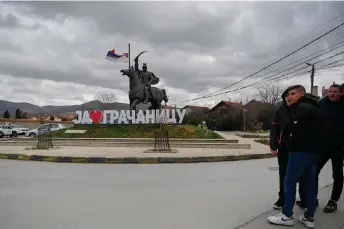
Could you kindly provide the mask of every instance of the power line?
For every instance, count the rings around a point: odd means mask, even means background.
[[[306,71],[301,73],[300,73],[295,76],[295,75],[290,76],[285,78],[281,78],[274,81],[271,83],[276,83],[282,81],[286,81],[288,79],[296,78],[298,76],[304,75],[304,74],[312,72],[310,71]],[[341,64],[339,65],[327,67],[327,66],[343,61],[344,61],[344,59],[342,60],[336,61],[326,65],[319,67],[321,68],[316,68],[315,70],[319,71],[319,70],[331,68],[342,66],[344,66],[344,64]],[[325,68],[326,66],[327,68]],[[258,86],[257,84],[256,86]]]
[[[296,63],[306,58],[317,54],[327,50],[338,45],[341,45],[340,47],[342,47],[342,45],[340,44],[344,44],[344,40],[340,42],[336,44],[335,44],[323,49],[317,51],[312,54],[308,55],[297,60],[289,63],[283,66],[265,73],[266,74],[274,72],[277,70],[283,69],[283,68],[295,63]],[[321,27],[330,22],[344,15],[344,13],[340,15],[321,25],[308,32],[304,33],[306,34],[315,30],[319,27]],[[334,35],[339,34],[343,31],[339,31],[336,33],[334,33]],[[210,95],[219,91],[215,91],[208,94],[206,95]],[[177,99],[172,99],[169,101],[177,101]],[[192,99],[187,99],[189,100],[185,100],[185,101],[189,101]],[[299,36],[303,36],[302,34]],[[276,50],[279,49],[278,47]],[[179,102],[181,102],[180,99]],[[282,45],[283,46],[286,44]],[[225,83],[224,81],[223,83]],[[223,90],[222,88],[221,90]]]
[[[272,70],[264,74],[275,72],[277,70],[283,69],[283,68],[295,63],[296,63],[307,58],[308,57],[310,57],[316,54],[320,53],[329,49],[332,49],[322,54],[315,57],[315,58],[320,56],[337,49],[344,46],[344,40],[334,45],[332,45],[328,47],[314,53],[307,56],[301,58],[288,64],[283,66],[280,68]],[[333,49],[330,48],[334,47],[337,46],[339,46]],[[310,58],[308,61],[311,60]]]
[[[321,56],[337,49],[344,46],[344,40],[343,40],[339,42],[326,48],[322,49],[311,54],[294,61],[287,64],[281,67],[270,71],[265,73],[266,74],[271,73],[284,68],[288,66],[303,60],[307,58],[315,55],[319,53],[324,52],[324,53],[313,58],[307,60],[307,62],[311,60]],[[293,66],[293,67],[286,69],[283,71],[279,72],[274,75],[267,77],[269,78],[278,74],[284,72],[302,64],[304,64],[304,61],[303,63],[296,65]],[[169,101],[176,101],[181,102],[179,99],[179,101],[176,99],[172,99]],[[189,101],[192,99],[187,99],[189,100],[182,100],[185,101]],[[336,47],[337,46],[339,47]],[[336,48],[333,48],[334,47]],[[331,49],[332,48],[334,49]]]
[[[282,79],[282,78],[279,79],[273,82],[274,83],[276,83],[283,80],[284,82],[286,79],[290,79],[289,80],[296,77],[304,75],[311,72],[312,71],[305,71],[303,72],[296,74],[298,75],[293,75]],[[338,65],[332,66],[325,68],[325,66],[334,64],[335,63],[342,61],[344,61],[344,59],[338,61],[336,61],[326,65],[319,68],[314,69],[318,71],[324,69],[330,69],[332,68],[344,66],[344,64],[340,64]],[[242,88],[233,89],[229,91],[225,92],[228,93],[235,92],[241,90],[246,90],[251,88],[255,86],[253,85],[246,85],[248,86],[240,87]],[[221,93],[214,96],[214,97],[219,95],[225,93]],[[186,103],[182,101],[178,103]],[[299,70],[301,70],[300,68]],[[257,84],[256,86],[258,86]]]
[[[230,92],[232,92],[240,90],[246,88],[252,87],[256,85],[256,84],[265,83],[269,81],[281,78],[284,76],[286,76],[294,73],[307,68],[310,66],[306,66],[301,68],[300,68],[294,71],[284,74],[280,76],[269,79],[264,79],[239,88],[223,92],[213,95],[206,97],[207,98],[216,96],[229,93]],[[342,54],[344,53],[344,51],[337,54],[331,56],[319,61],[314,63],[315,64],[317,64]],[[337,62],[338,61],[331,63],[332,64]]]
[[[283,77],[294,73],[300,71],[309,67],[310,66],[306,66],[301,68],[300,68],[294,71],[287,73],[284,74],[273,78],[269,77],[252,83],[248,85],[244,86],[240,88],[227,91],[215,94],[216,95],[211,95],[205,98],[207,98],[212,97],[229,93],[234,91],[241,90],[241,89],[255,86],[257,84],[265,83],[270,81],[273,80],[278,79]],[[344,51],[341,52],[326,58],[314,63],[315,64],[317,64],[342,54],[344,53]],[[304,64],[309,61],[308,60],[302,63],[303,64]],[[276,76],[277,74],[273,75],[271,76]]]
[[[307,63],[308,62],[321,56],[331,52],[339,48],[344,46],[344,44],[341,45],[335,48],[331,49],[324,53],[311,58],[301,63],[295,65],[289,68],[274,74],[266,78],[267,79],[268,79],[281,73],[285,72],[289,70],[291,70],[296,67]]]
[[[295,36],[297,37],[290,39],[292,40],[296,40],[298,38],[305,36],[305,35],[310,33],[316,30],[333,21],[339,18],[344,15],[344,13],[343,13],[339,15],[334,18],[330,19],[330,20],[324,23],[319,26],[318,26],[307,32],[299,35],[300,36]],[[287,47],[294,46],[292,45],[288,45],[286,44],[290,44],[290,40],[287,42],[286,42],[280,46],[278,48],[274,49],[276,51],[286,46]],[[265,62],[263,63],[265,64],[269,61]]]
[[[304,69],[308,68],[310,66],[306,66],[301,68],[300,68],[292,72],[287,73],[277,77],[271,78],[273,79],[267,79],[269,80],[264,79],[260,81],[252,83],[249,85],[245,86],[245,87],[249,87],[256,86],[257,82],[259,84],[268,82],[269,81],[281,78],[285,76],[289,75]],[[319,61],[314,63],[315,64],[317,64],[329,59],[330,59],[339,55],[344,54],[344,50],[343,52],[341,52],[337,54],[331,56]],[[332,64],[339,62],[340,61],[336,61],[331,63]],[[322,67],[324,67],[323,65]]]
[[[221,91],[222,91],[243,81],[253,76],[279,62],[296,53],[301,50],[310,45],[316,41],[322,38],[339,28],[344,25],[344,22],[342,22],[342,23],[332,29],[321,35],[304,45],[290,53],[276,61],[248,76],[225,87],[221,89],[204,96],[192,99],[189,100],[192,101],[193,101],[204,98],[208,98],[209,96]]]

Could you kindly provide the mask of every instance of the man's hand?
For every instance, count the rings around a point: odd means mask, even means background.
[[[270,149],[271,152],[273,156],[277,156],[277,150],[274,150]]]

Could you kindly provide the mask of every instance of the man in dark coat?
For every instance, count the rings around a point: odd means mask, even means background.
[[[335,212],[337,209],[337,203],[340,198],[343,188],[343,166],[344,154],[343,150],[344,144],[344,105],[343,98],[341,101],[341,96],[342,92],[341,86],[337,84],[333,84],[329,89],[327,96],[322,99],[319,103],[322,111],[323,111],[325,119],[326,127],[325,133],[326,133],[328,144],[326,148],[326,152],[321,156],[317,166],[317,176],[321,171],[321,170],[330,159],[332,163],[333,177],[334,182],[331,197],[324,209],[324,212],[329,213]]]
[[[275,216],[268,217],[268,221],[273,224],[290,226],[294,225],[293,214],[293,208],[295,203],[296,193],[296,185],[298,182],[303,183],[305,188],[306,204],[306,210],[304,214],[299,217],[299,221],[310,228],[314,228],[314,215],[316,207],[317,186],[316,171],[316,165],[320,154],[324,152],[324,145],[323,136],[324,132],[323,123],[323,115],[317,100],[314,96],[306,94],[305,88],[299,84],[289,88],[288,99],[291,104],[290,109],[292,117],[292,122],[285,127],[283,132],[283,136],[287,141],[289,150],[287,172],[286,171],[284,194],[285,202],[283,208],[282,213]]]
[[[282,209],[284,204],[284,181],[288,163],[288,154],[287,145],[285,140],[280,138],[284,129],[291,121],[291,114],[288,107],[289,105],[288,96],[288,92],[289,88],[283,92],[282,97],[282,103],[278,107],[275,112],[270,132],[270,149],[271,153],[275,156],[277,155],[279,168],[279,198],[273,206],[274,209]]]

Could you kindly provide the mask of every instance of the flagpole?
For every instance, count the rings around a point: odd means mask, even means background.
[[[129,62],[128,60],[129,64],[129,70],[131,66],[130,65],[130,43],[128,43],[128,58]]]

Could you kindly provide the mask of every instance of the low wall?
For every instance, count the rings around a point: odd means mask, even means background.
[[[44,124],[53,123],[60,123],[64,125],[69,128],[74,126],[74,123],[70,121],[57,121],[41,120],[23,119],[16,119],[10,118],[8,119],[4,118],[0,118],[0,125],[3,124],[8,123],[17,124],[23,127],[29,128],[30,129],[34,129],[40,126],[44,123]]]

